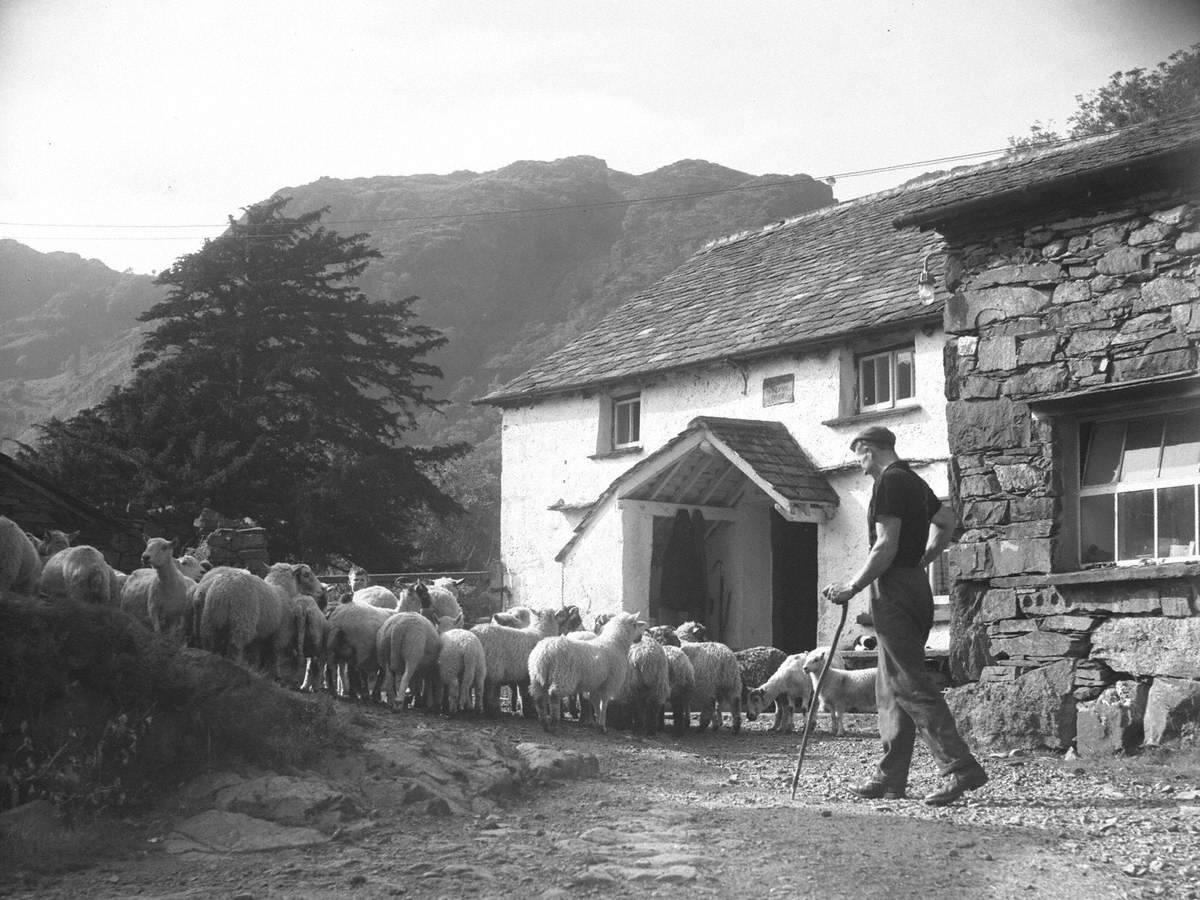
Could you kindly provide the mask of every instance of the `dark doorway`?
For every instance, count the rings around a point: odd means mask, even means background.
[[[773,645],[790,654],[814,648],[816,644],[817,624],[817,525],[813,523],[789,522],[772,509],[771,522],[773,616]]]

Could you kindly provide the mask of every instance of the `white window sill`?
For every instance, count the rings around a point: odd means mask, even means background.
[[[643,452],[643,448],[639,445],[618,448],[608,451],[591,455],[587,458],[594,460],[601,460],[627,456],[639,455]]]
[[[850,414],[823,421],[821,424],[827,426],[834,426],[851,425],[884,419],[902,417],[923,411],[923,407],[918,403],[912,403],[883,410],[875,410]]]

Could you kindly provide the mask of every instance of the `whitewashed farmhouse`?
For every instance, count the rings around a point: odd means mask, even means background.
[[[771,644],[790,652],[813,646],[833,629],[837,612],[818,595],[822,584],[853,575],[867,551],[866,509],[872,483],[855,465],[848,441],[867,424],[884,424],[898,435],[897,450],[945,498],[948,454],[941,298],[919,297],[918,284],[925,265],[940,270],[940,238],[892,225],[906,210],[907,191],[902,189],[830,207],[716,243],[609,315],[586,334],[480,401],[502,409],[502,551],[513,605],[577,604],[586,616],[619,609],[641,612],[660,625],[698,618],[731,647]],[[864,594],[850,610],[851,620],[868,605]]]

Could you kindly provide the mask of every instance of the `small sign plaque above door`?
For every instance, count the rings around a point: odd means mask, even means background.
[[[763,379],[763,396],[762,405],[766,407],[794,402],[794,375],[788,374]]]

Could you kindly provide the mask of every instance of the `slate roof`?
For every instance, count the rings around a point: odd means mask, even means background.
[[[781,422],[722,418],[701,416],[689,422],[689,428],[703,428],[728,447],[749,465],[782,496],[792,502],[819,503],[838,505],[840,498],[785,426]]]
[[[609,314],[592,329],[478,402],[503,405],[580,388],[634,381],[653,374],[683,369],[728,358],[742,359],[821,342],[854,332],[941,317],[941,305],[921,306],[915,286],[925,254],[934,252],[930,268],[937,271],[940,237],[895,229],[891,221],[909,209],[905,190],[899,189],[827,207],[758,231],[729,238],[697,253],[680,267]]]
[[[659,449],[620,474],[589,507],[570,539],[554,558],[563,561],[608,501],[620,496],[630,499],[657,499],[687,506],[735,506],[742,492],[734,483],[727,485],[735,489],[715,497],[711,492],[713,481],[727,483],[721,468],[736,468],[778,502],[838,506],[840,501],[836,492],[781,422],[700,416],[690,421],[686,429],[663,444]],[[688,466],[668,463],[680,453],[688,454]],[[705,440],[716,452],[700,449]],[[622,495],[622,490],[633,483],[637,488]],[[656,468],[661,470],[647,478]]]
[[[930,225],[981,206],[1036,198],[1038,190],[1049,185],[1087,179],[1115,169],[1147,165],[1162,159],[1190,154],[1199,166],[1200,159],[1195,159],[1200,143],[1200,111],[1190,111],[1138,124],[1110,133],[1037,150],[971,167],[968,171],[912,188],[910,199],[911,210],[896,217],[895,226]]]

